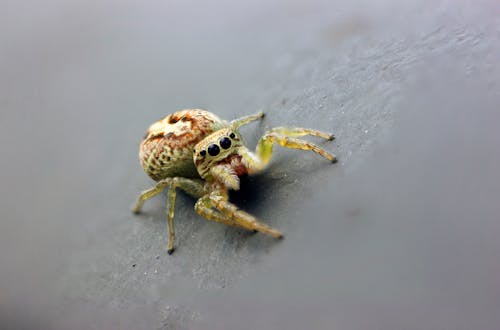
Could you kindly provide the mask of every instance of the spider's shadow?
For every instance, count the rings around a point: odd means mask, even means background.
[[[303,173],[320,173],[326,170],[331,166],[331,162],[309,162],[308,158],[303,165],[299,159],[299,162],[294,154],[284,155],[278,160],[272,163],[265,172],[250,176],[246,175],[240,177],[240,191],[229,190],[230,201],[239,207],[251,213],[254,210],[268,206],[269,197],[274,193],[283,190],[285,186],[292,185],[295,192],[303,184],[304,177]]]
[[[240,190],[236,191],[230,190],[229,195],[230,201],[239,207],[246,210],[250,212],[262,206],[262,205],[266,199],[266,196],[271,192],[273,188],[265,174],[260,174],[252,176],[245,175],[240,178]]]

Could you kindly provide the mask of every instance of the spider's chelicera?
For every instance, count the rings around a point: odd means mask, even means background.
[[[173,113],[151,125],[141,144],[139,153],[142,167],[149,176],[158,183],[141,194],[133,211],[139,213],[144,202],[167,188],[169,203],[168,221],[169,229],[168,254],[174,252],[174,231],[173,220],[177,187],[198,199],[195,205],[196,212],[207,219],[234,226],[267,234],[277,238],[282,238],[281,232],[262,223],[253,216],[239,209],[228,201],[228,189],[238,190],[240,186],[239,177],[245,174],[252,174],[262,171],[270,161],[274,143],[292,149],[310,150],[333,162],[337,161],[335,156],[316,145],[297,138],[308,134],[333,141],[333,135],[315,130],[303,128],[277,127],[266,132],[258,142],[255,152],[250,151],[244,144],[238,128],[263,117],[263,113],[247,116],[228,122],[220,119],[210,112],[198,109],[189,109]]]

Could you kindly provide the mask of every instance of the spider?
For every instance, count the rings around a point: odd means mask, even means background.
[[[186,109],[171,114],[152,124],[141,142],[139,155],[142,166],[147,175],[157,182],[155,186],[141,193],[133,210],[134,213],[139,213],[145,201],[168,188],[168,227],[169,231],[168,254],[174,252],[174,240],[175,236],[173,219],[177,187],[197,199],[194,208],[197,213],[207,219],[248,230],[260,232],[276,238],[283,238],[281,232],[259,221],[252,215],[239,209],[228,201],[228,189],[240,190],[240,176],[259,172],[265,169],[271,159],[274,143],[289,148],[313,151],[332,162],[336,162],[336,157],[318,146],[296,137],[308,135],[316,136],[332,141],[335,136],[320,131],[304,128],[276,127],[266,132],[258,142],[255,152],[250,151],[245,145],[238,129],[242,126],[263,118],[264,114],[261,112],[228,122],[207,111],[199,109]]]

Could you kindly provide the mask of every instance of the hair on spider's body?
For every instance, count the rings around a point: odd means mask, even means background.
[[[282,238],[282,233],[258,221],[255,217],[239,209],[228,201],[228,189],[238,190],[240,186],[239,177],[245,174],[253,174],[264,170],[271,158],[274,143],[292,149],[310,150],[333,162],[337,161],[334,155],[311,143],[297,138],[306,135],[316,136],[333,141],[333,135],[310,129],[300,128],[277,127],[266,132],[258,142],[255,152],[250,151],[245,145],[238,129],[242,126],[264,117],[263,113],[247,116],[228,122],[207,111],[199,109],[189,109],[176,112],[167,116],[151,125],[141,143],[139,155],[143,170],[158,183],[140,195],[133,211],[139,213],[144,202],[168,187],[169,208],[168,217],[169,230],[168,253],[174,252],[174,239],[175,235],[173,226],[174,208],[177,187],[198,199],[195,205],[196,212],[208,219],[228,225],[261,232],[277,238]]]

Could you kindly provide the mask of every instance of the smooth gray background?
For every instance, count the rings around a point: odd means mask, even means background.
[[[492,330],[500,328],[500,182],[499,178],[500,4],[496,1],[139,1],[3,1],[0,12],[0,134],[1,140],[0,231],[0,321],[2,329],[382,329],[459,329]],[[236,204],[283,231],[287,237],[280,241],[203,220],[193,212],[193,200],[181,194],[176,209],[177,250],[171,257],[166,254],[167,230],[164,195],[147,202],[142,216],[132,216],[130,207],[140,191],[152,185],[137,163],[138,144],[148,125],[176,109],[203,107],[228,120],[261,110],[267,114],[264,120],[242,130],[252,147],[266,128],[286,124],[332,131],[338,140],[318,143],[339,156],[335,166],[313,154],[278,148],[268,172],[243,181],[242,191],[231,195]]]

